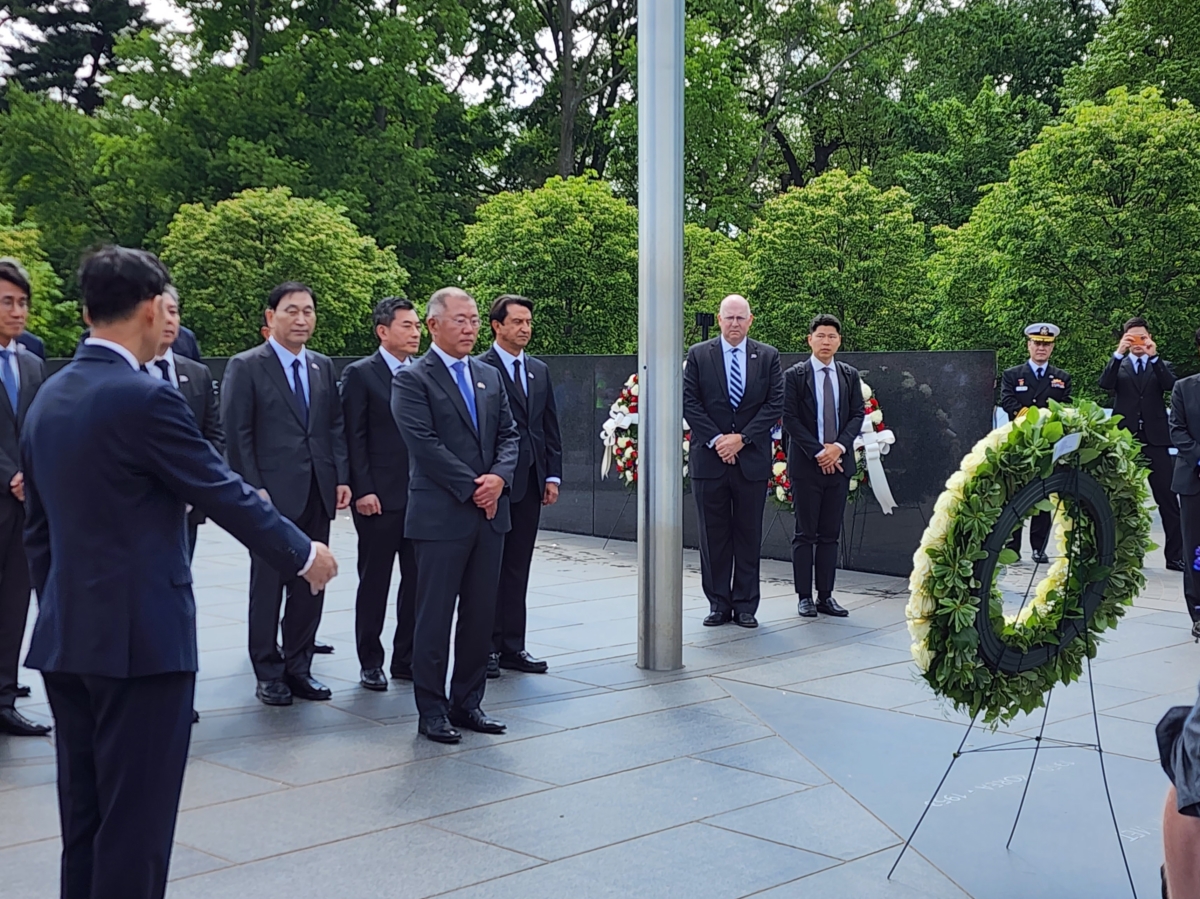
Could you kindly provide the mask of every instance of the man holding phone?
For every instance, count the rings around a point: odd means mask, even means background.
[[[1165,538],[1164,550],[1167,569],[1175,571],[1184,571],[1183,549],[1178,498],[1171,488],[1173,466],[1170,454],[1171,438],[1164,395],[1172,391],[1177,379],[1169,363],[1161,359],[1144,317],[1133,317],[1126,322],[1117,348],[1099,379],[1099,386],[1112,394],[1114,415],[1121,416],[1121,425],[1134,435],[1150,468],[1149,483],[1162,520]]]

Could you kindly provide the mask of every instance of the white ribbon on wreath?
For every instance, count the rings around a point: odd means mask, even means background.
[[[896,506],[881,460],[882,456],[887,454],[897,438],[889,428],[876,433],[870,416],[864,416],[861,434],[854,440],[854,451],[862,451],[863,461],[867,468],[868,479],[878,503],[885,514],[891,514]]]

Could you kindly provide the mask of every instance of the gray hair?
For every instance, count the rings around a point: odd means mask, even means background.
[[[430,298],[426,308],[426,320],[434,319],[445,313],[448,299],[461,298],[470,301],[478,309],[475,299],[468,293],[460,288],[454,287],[445,287],[434,292]]]
[[[163,292],[174,300],[178,306],[180,302],[179,294],[175,285],[168,283]]]

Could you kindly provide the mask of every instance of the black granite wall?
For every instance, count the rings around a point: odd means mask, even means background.
[[[941,488],[970,447],[990,430],[994,399],[995,355],[989,351],[936,353],[844,353],[839,358],[857,367],[876,393],[887,425],[898,439],[883,464],[898,507],[891,516],[884,516],[870,491],[847,507],[841,552],[843,568],[906,576],[910,573],[912,556]],[[598,433],[625,380],[637,369],[635,356],[542,356],[551,369],[564,439],[564,484],[557,504],[544,510],[542,520],[545,528],[626,540],[636,539],[636,496],[611,473],[607,479],[600,479],[602,449]],[[763,557],[789,560],[794,520],[791,512],[778,512],[768,502],[764,524]],[[685,545],[697,546],[695,504],[689,494],[684,503]],[[226,359],[206,359],[217,381],[222,377]],[[784,368],[807,357],[784,355]],[[338,371],[352,359],[336,358]],[[63,362],[52,359],[49,367],[55,371]]]

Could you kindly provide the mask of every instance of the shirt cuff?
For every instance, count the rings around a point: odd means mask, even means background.
[[[844,445],[843,446],[840,442],[836,442],[835,445],[842,449],[842,451],[844,455],[847,451]]]
[[[1123,360],[1126,354],[1115,352],[1113,353],[1113,358],[1117,360]]]
[[[546,477],[546,483],[550,484],[561,485],[561,478],[555,477]]]
[[[718,434],[713,437],[706,445],[710,449],[714,447],[716,442],[722,435]]]
[[[297,573],[297,577],[301,577],[307,574],[315,561],[317,553],[317,545],[315,541],[310,544],[310,551],[306,563]]]
[[[1157,364],[1159,360],[1159,356],[1156,355],[1152,357],[1149,360],[1151,364]]]

